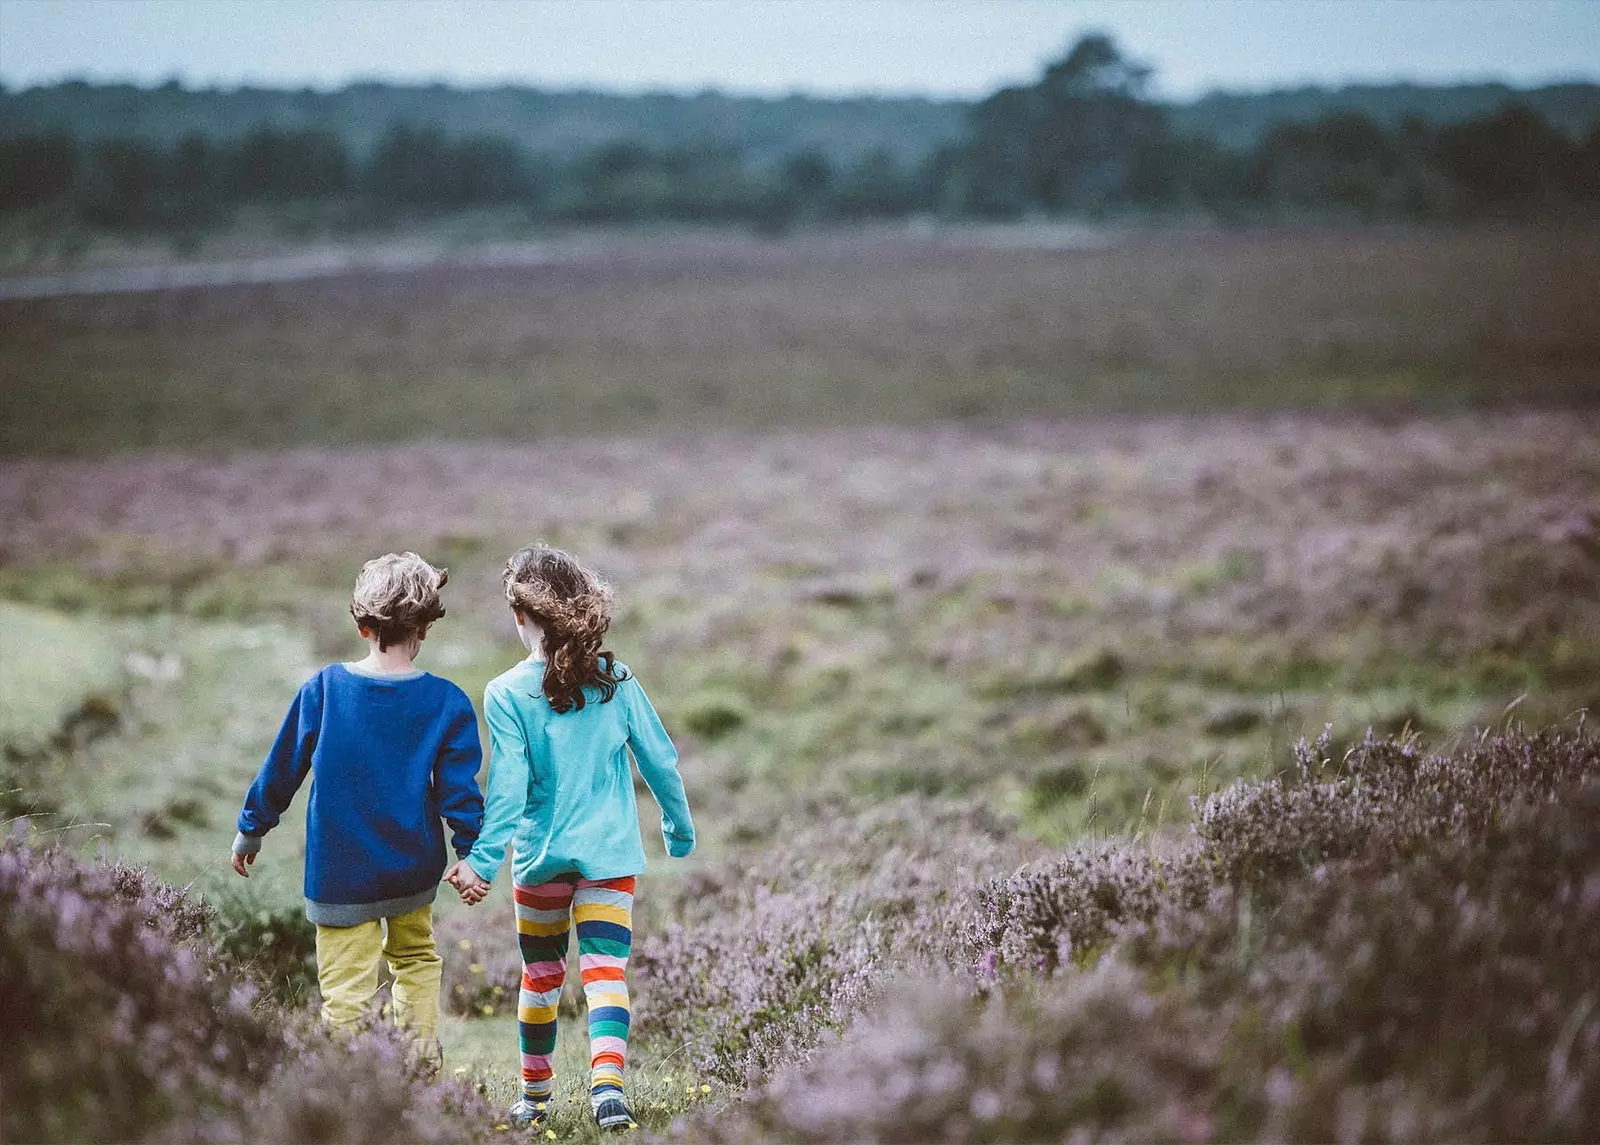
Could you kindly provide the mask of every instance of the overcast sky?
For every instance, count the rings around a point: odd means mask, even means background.
[[[153,83],[175,76],[190,84],[336,86],[361,78],[627,90],[720,88],[731,92],[908,93],[964,97],[984,94],[1006,83],[1030,81],[1078,35],[1092,28],[1112,32],[1127,53],[1156,67],[1157,91],[1181,99],[1216,87],[1256,89],[1290,84],[1409,79],[1428,81],[1500,79],[1522,86],[1570,78],[1600,79],[1600,0],[566,0],[0,0],[0,81],[13,88],[73,77]]]

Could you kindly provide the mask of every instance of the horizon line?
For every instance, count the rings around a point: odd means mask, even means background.
[[[0,95],[18,95],[76,84],[92,87],[128,87],[151,93],[174,86],[188,94],[230,94],[245,91],[311,93],[325,97],[360,87],[419,89],[441,88],[463,94],[511,89],[557,95],[584,95],[623,98],[667,97],[692,99],[709,97],[770,102],[798,99],[816,102],[923,102],[937,104],[973,104],[1021,84],[1003,84],[978,94],[872,89],[843,90],[739,88],[715,84],[671,86],[653,85],[544,84],[533,80],[504,78],[476,80],[372,75],[356,75],[330,84],[254,78],[194,80],[176,75],[160,79],[70,73],[48,80],[17,84],[0,73]],[[1215,86],[1187,95],[1153,91],[1147,98],[1159,104],[1192,104],[1217,96],[1255,97],[1310,91],[1337,93],[1351,90],[1402,87],[1433,89],[1498,87],[1519,93],[1574,86],[1600,87],[1600,73],[1588,76],[1556,74],[1531,80],[1515,80],[1500,76],[1464,76],[1450,80],[1401,76],[1289,81],[1258,86]]]

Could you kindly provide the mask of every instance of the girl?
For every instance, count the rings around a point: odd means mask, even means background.
[[[570,925],[576,924],[591,1047],[590,1104],[599,1127],[622,1128],[633,1122],[622,1088],[630,1014],[625,972],[631,944],[631,910],[636,876],[645,868],[628,749],[663,813],[662,828],[668,855],[683,858],[693,851],[695,837],[674,747],[637,679],[600,644],[613,615],[610,587],[565,552],[540,545],[516,551],[504,567],[503,587],[528,657],[487,685],[483,706],[492,741],[484,826],[468,858],[452,874],[452,882],[469,904],[482,900],[511,842],[518,937],[524,967],[518,1008],[523,1094],[508,1115],[521,1129],[543,1121],[552,1096],[557,1007],[565,975]]]

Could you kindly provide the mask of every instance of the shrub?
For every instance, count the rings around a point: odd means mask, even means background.
[[[1171,997],[1154,994],[1137,973],[1110,959],[1090,972],[1024,986],[1010,996],[972,997],[966,982],[934,972],[908,975],[884,994],[882,1005],[804,1065],[780,1074],[731,1117],[699,1127],[718,1140],[745,1141],[760,1136],[806,1141],[936,1142],[943,1141],[1004,1142],[1060,1140],[1206,1140],[1214,1128],[1204,1098],[1218,1071],[1219,1047],[1214,1020]]]
[[[798,832],[777,849],[748,855],[684,881],[673,913],[679,920],[635,944],[636,1027],[688,1045],[690,1057],[701,1070],[735,1084],[758,1078],[804,1054],[825,1031],[839,1028],[874,995],[887,972],[920,956],[943,955],[953,918],[965,910],[971,878],[1015,859],[1015,850],[1000,843],[1012,828],[978,806],[955,806],[907,796],[870,812]]]
[[[373,1025],[352,1036],[336,1036],[304,1019],[292,1023],[285,1034],[285,1063],[252,1099],[245,1112],[246,1139],[264,1142],[333,1142],[384,1145],[393,1142],[477,1142],[493,1137],[498,1112],[465,1081],[431,1081],[420,1061],[411,1052],[405,1035],[391,1026]]]
[[[463,1083],[425,1083],[402,1031],[378,1026],[347,1037],[260,1003],[256,988],[209,944],[210,910],[136,868],[83,861],[60,849],[32,850],[18,836],[0,845],[0,1013],[6,1017],[6,1051],[0,1055],[0,1139],[36,1141],[160,1140],[367,1141],[470,1141],[490,1133],[493,1111]]]
[[[1043,869],[991,881],[974,898],[950,972],[902,976],[879,992],[842,1038],[777,1072],[738,1112],[705,1130],[726,1139],[1025,1140],[1086,1137],[1108,1140],[1595,1139],[1600,1136],[1600,1021],[1593,967],[1600,965],[1600,744],[1579,734],[1489,737],[1451,754],[1422,752],[1414,741],[1369,739],[1335,762],[1321,743],[1301,746],[1295,771],[1266,781],[1237,784],[1200,804],[1190,839],[1159,854],[1123,845],[1076,849]]]
[[[215,900],[216,915],[209,934],[214,948],[227,965],[254,980],[271,1000],[288,1005],[303,1005],[316,996],[316,927],[305,916],[303,902],[297,897],[288,901],[255,892],[252,885],[229,884],[229,889]]]
[[[701,699],[689,706],[682,716],[683,726],[689,733],[702,740],[713,741],[724,737],[745,724],[747,720],[747,712],[741,703],[733,698],[715,696]]]
[[[279,1056],[277,1039],[253,1008],[254,991],[221,975],[194,941],[205,928],[204,910],[127,866],[80,863],[62,851],[35,852],[14,838],[0,847],[0,1007],[8,1028],[6,1051],[0,1058],[0,1089],[6,1094],[0,1122],[6,1140],[126,1140],[144,1137],[181,1114],[200,1118],[224,1114],[264,1080]]]

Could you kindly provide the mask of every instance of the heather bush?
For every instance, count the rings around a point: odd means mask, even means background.
[[[245,1139],[265,1143],[290,1142],[390,1143],[395,1142],[474,1142],[492,1136],[500,1114],[467,1081],[430,1079],[422,1062],[412,1054],[404,1032],[377,1023],[353,1035],[335,1035],[303,1018],[290,1024],[285,1035],[285,1063],[250,1101],[243,1118]]]
[[[8,1028],[0,1069],[4,1138],[11,1140],[131,1140],[149,1136],[181,1113],[190,1117],[222,1116],[264,1081],[279,1055],[278,1039],[255,1010],[253,988],[222,976],[195,940],[205,926],[203,909],[127,866],[81,863],[62,851],[34,851],[15,838],[0,846],[0,1011]]]
[[[721,1123],[695,1126],[719,1140],[744,1141],[759,1136],[784,1140],[880,1142],[1102,1140],[1207,1140],[1214,1134],[1210,1092],[1219,1073],[1223,1028],[1214,1017],[1186,1005],[1177,996],[1153,992],[1141,975],[1113,959],[1081,974],[1021,984],[1014,991],[975,998],[966,981],[946,974],[912,972],[896,980],[876,1007],[804,1065],[782,1072]]]
[[[916,958],[943,955],[953,920],[967,909],[967,893],[974,879],[1016,861],[1016,847],[1001,844],[1010,826],[977,805],[952,806],[908,796],[865,813],[798,831],[779,849],[745,855],[683,882],[673,914],[679,919],[636,944],[633,964],[636,982],[635,1026],[688,1046],[690,1058],[702,1070],[734,1084],[755,1079],[805,1053],[825,1031],[839,1028],[872,997],[887,972]]]
[[[1047,868],[989,882],[972,903],[952,973],[902,974],[875,993],[844,1035],[778,1072],[714,1131],[731,1140],[759,1136],[801,1140],[1136,1140],[1595,1139],[1600,1136],[1600,1023],[1594,967],[1600,966],[1600,743],[1581,735],[1513,733],[1481,740],[1453,753],[1424,752],[1415,741],[1369,739],[1333,761],[1322,744],[1301,746],[1295,769],[1273,779],[1236,785],[1200,804],[1190,839],[1159,852],[1124,845],[1075,850]]]
[[[0,1139],[33,1141],[242,1140],[283,1141],[467,1141],[491,1130],[493,1111],[465,1083],[426,1083],[401,1031],[378,1026],[351,1037],[331,1033],[303,1013],[287,1014],[262,1001],[254,984],[208,942],[211,910],[137,868],[82,860],[61,849],[34,850],[19,836],[0,844],[0,1003],[6,1051],[0,1055]]]

